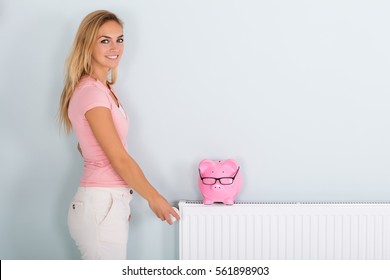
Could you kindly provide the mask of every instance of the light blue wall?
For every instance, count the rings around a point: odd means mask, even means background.
[[[116,12],[125,22],[126,47],[116,88],[130,116],[129,151],[139,163],[149,179],[173,204],[182,199],[202,199],[197,187],[197,165],[202,158],[220,159],[234,158],[240,163],[245,185],[237,200],[276,201],[390,201],[390,78],[390,3],[386,1],[322,1],[176,0],[92,1],[2,0],[0,4],[0,85],[0,186],[0,259],[78,259],[78,253],[67,232],[66,215],[68,204],[77,187],[82,165],[73,134],[67,138],[57,127],[55,122],[59,97],[63,83],[63,66],[79,22],[90,11],[102,8]],[[132,204],[133,213],[128,250],[130,259],[178,259],[178,225],[170,226],[157,220],[141,197],[136,196]]]

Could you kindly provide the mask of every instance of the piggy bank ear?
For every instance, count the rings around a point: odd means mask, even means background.
[[[215,162],[213,160],[205,159],[201,161],[199,165],[199,169],[202,174],[206,169],[207,169],[214,166],[215,164]]]
[[[231,167],[233,170],[237,170],[239,166],[237,162],[233,159],[227,159],[229,160],[225,160],[224,165],[227,166]]]

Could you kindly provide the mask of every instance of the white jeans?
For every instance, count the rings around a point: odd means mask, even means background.
[[[68,211],[68,224],[70,233],[76,244],[81,254],[81,259],[126,259],[129,223],[131,213],[129,204],[132,198],[133,189],[125,187],[79,187],[72,201]]]

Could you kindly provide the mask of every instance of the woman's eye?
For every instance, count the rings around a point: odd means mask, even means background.
[[[101,43],[106,44],[110,43],[109,42],[109,40],[107,39],[105,39],[101,41]]]
[[[123,43],[125,41],[123,40],[125,39],[121,38],[116,41],[119,43]]]

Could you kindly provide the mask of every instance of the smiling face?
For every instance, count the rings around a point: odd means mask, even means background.
[[[98,77],[105,77],[109,69],[117,68],[123,52],[124,45],[123,30],[120,24],[112,20],[107,22],[100,27],[98,32],[96,41],[94,44],[92,54],[92,64],[93,73]]]

